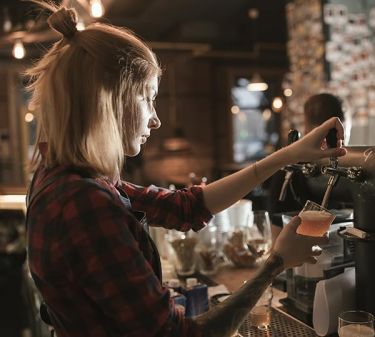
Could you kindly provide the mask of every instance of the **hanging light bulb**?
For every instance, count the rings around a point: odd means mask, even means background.
[[[34,115],[32,113],[28,112],[29,113],[26,113],[24,118],[25,122],[30,123],[34,120]]]
[[[4,16],[3,27],[3,31],[6,33],[11,31],[12,27],[12,23],[10,19],[9,13],[8,12],[8,8],[4,8]]]
[[[284,92],[284,96],[289,97],[293,95],[293,92],[291,88],[285,88],[283,94]]]
[[[251,79],[250,83],[248,84],[247,89],[250,91],[266,91],[268,88],[268,84],[265,82],[264,81],[258,73],[255,73]]]
[[[91,0],[90,3],[91,16],[95,18],[98,18],[103,16],[104,12],[104,8],[102,3],[101,0]]]
[[[281,98],[280,97],[276,97],[273,99],[272,106],[273,110],[276,112],[280,112],[283,106],[283,102]]]
[[[23,59],[25,55],[25,49],[23,44],[21,40],[16,40],[15,44],[14,44],[12,52],[13,56],[17,59]]]

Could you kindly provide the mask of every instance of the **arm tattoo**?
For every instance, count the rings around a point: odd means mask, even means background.
[[[194,319],[195,323],[202,329],[203,337],[229,337],[235,332],[247,316],[262,294],[271,283],[276,276],[284,269],[282,257],[273,252],[257,273],[253,279],[246,282],[240,289],[235,292],[223,302],[219,304],[212,309]]]

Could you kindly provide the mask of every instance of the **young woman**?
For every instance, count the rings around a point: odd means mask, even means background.
[[[141,187],[122,180],[120,174],[124,157],[137,155],[152,131],[160,127],[160,121],[153,106],[158,90],[160,70],[156,57],[146,44],[128,30],[104,24],[94,24],[79,33],[76,29],[77,18],[74,10],[43,5],[53,12],[47,23],[63,36],[28,73],[31,77],[30,89],[33,93],[33,104],[37,106],[40,113],[38,121],[40,126],[37,168],[29,191],[28,224],[28,259],[32,276],[47,305],[50,318],[58,337],[169,336],[230,336],[238,327],[262,293],[276,275],[284,269],[307,261],[314,262],[313,246],[323,244],[328,239],[299,236],[295,232],[300,220],[296,217],[281,233],[270,256],[256,276],[224,302],[208,312],[192,319],[185,319],[170,300],[168,289],[162,286],[160,263],[156,249],[147,232],[146,219],[153,224],[184,231],[201,229],[215,213],[227,208],[284,165],[300,161],[308,161],[332,155],[340,156],[346,153],[340,146],[344,131],[338,119],[331,119],[298,142],[234,174],[204,187],[194,187],[174,192],[153,186]],[[320,145],[331,127],[338,130],[338,148],[322,151]]]

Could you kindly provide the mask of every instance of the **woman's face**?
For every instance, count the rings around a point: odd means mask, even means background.
[[[154,102],[156,98],[158,91],[158,78],[155,74],[149,81],[146,85],[146,89],[144,93],[137,96],[138,114],[137,121],[137,129],[129,145],[126,155],[131,156],[135,156],[140,153],[141,145],[145,143],[150,135],[151,129],[156,129],[160,127],[161,123],[156,113],[154,106]]]

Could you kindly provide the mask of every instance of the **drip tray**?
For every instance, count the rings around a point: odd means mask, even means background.
[[[251,326],[248,319],[240,326],[239,333],[244,337],[309,337],[316,337],[318,336],[313,329],[294,319],[282,312],[274,308],[271,308],[271,323],[270,327],[267,331],[263,331],[259,330],[255,327]]]

